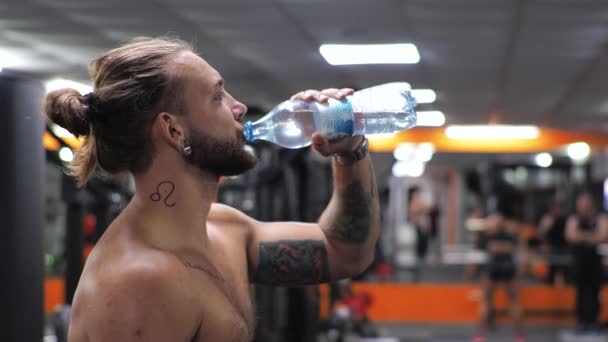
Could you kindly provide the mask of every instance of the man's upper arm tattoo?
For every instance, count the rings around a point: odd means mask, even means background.
[[[259,262],[252,279],[257,283],[269,285],[292,286],[297,286],[315,284],[329,281],[330,277],[329,272],[329,265],[327,251],[324,242],[320,240],[281,240],[283,241],[263,242],[259,243]]]

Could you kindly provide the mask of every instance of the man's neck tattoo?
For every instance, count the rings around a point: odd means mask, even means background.
[[[175,190],[175,184],[170,181],[162,181],[157,185],[156,192],[152,193],[149,197],[151,201],[158,202],[162,201],[166,207],[174,207],[177,203],[170,199]]]

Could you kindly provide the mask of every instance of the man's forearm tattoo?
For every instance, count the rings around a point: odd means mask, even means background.
[[[170,181],[161,181],[157,186],[156,192],[152,193],[149,197],[151,201],[158,202],[163,201],[164,205],[168,207],[174,207],[176,204],[171,198],[175,190],[175,184]]]
[[[319,240],[284,240],[272,242],[263,242],[259,244],[259,261],[258,266],[253,275],[253,280],[258,283],[267,285],[296,286],[316,284],[328,281],[330,277],[328,257],[324,242]]]
[[[360,181],[356,181],[347,186],[339,195],[341,199],[341,205],[333,223],[326,231],[327,236],[332,239],[360,244],[365,243],[368,239],[375,215],[373,202],[377,195],[376,183],[372,165],[370,163],[370,191],[366,191]]]

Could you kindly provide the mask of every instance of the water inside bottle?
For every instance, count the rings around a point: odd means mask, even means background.
[[[310,138],[315,132],[314,113],[310,110],[303,109],[294,111],[286,110],[280,110],[272,117],[274,137],[274,141],[280,145],[292,148],[300,148],[310,145]]]
[[[354,113],[355,127],[355,134],[368,134],[366,135],[393,133],[413,127],[416,123],[416,115],[405,114],[402,112],[391,112],[383,111],[385,112],[367,113],[360,113],[356,112]]]
[[[274,136],[271,140],[280,145],[291,148],[299,148],[309,146],[311,137],[314,133],[319,131],[315,124],[315,117],[320,113],[305,109],[297,110],[280,110],[271,118],[272,122],[272,128],[270,130]],[[378,134],[392,133],[410,128],[416,124],[416,116],[393,112],[380,112],[376,113],[354,113],[354,134],[357,135],[365,134],[369,135]]]

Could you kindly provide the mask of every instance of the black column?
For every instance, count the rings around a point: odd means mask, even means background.
[[[0,158],[0,301],[4,313],[0,318],[0,341],[6,342],[19,341],[42,341],[44,316],[43,297],[44,265],[43,254],[43,241],[45,185],[45,161],[42,139],[44,124],[41,112],[41,99],[44,92],[40,82],[9,74],[0,71],[0,147],[2,152]]]
[[[66,228],[65,251],[66,269],[65,273],[66,289],[66,303],[72,304],[74,295],[83,269],[84,258],[83,253],[84,235],[83,231],[84,217],[84,194],[82,190],[77,189],[74,179],[66,174],[64,174],[62,180],[62,200],[67,203],[66,218]]]

